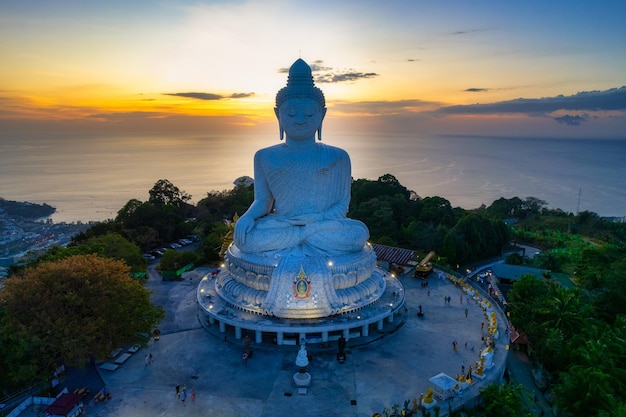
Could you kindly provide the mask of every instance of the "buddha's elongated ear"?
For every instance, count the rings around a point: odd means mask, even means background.
[[[322,139],[322,130],[323,120],[326,114],[327,108],[325,108],[325,107],[321,109],[322,113],[322,117],[320,123],[320,125],[317,131],[318,141],[321,141]]]
[[[278,120],[279,124],[279,137],[281,141],[284,139],[284,130],[280,124],[279,111],[278,107],[274,107],[274,112]]]

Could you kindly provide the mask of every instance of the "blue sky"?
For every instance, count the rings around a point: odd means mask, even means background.
[[[274,93],[286,83],[286,69],[300,56],[313,67],[318,86],[325,92],[329,109],[326,123],[338,132],[378,131],[417,132],[433,135],[458,134],[603,138],[623,138],[626,130],[626,2],[620,1],[351,1],[107,1],[32,0],[0,2],[0,127],[6,132],[70,131],[74,130],[143,132],[211,129],[220,132],[275,131],[273,108]]]

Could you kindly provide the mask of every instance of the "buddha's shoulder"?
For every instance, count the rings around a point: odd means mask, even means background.
[[[255,158],[262,158],[284,152],[284,144],[279,144],[268,147],[257,150],[255,154]]]
[[[316,146],[328,152],[333,152],[339,154],[347,154],[347,153],[344,149],[330,145],[323,143],[319,142],[315,144],[317,145]]]
[[[338,161],[349,160],[349,155],[344,149],[326,144],[318,142],[314,145],[316,150],[314,153],[319,156],[316,157],[328,161]]]
[[[307,157],[308,158],[312,158],[314,154],[322,154],[334,160],[341,159],[349,159],[348,153],[344,149],[326,144],[317,142],[306,152],[296,151],[283,143],[260,149],[255,153],[255,159],[259,160],[263,160],[270,158],[273,160],[277,157],[283,156],[291,158],[298,155]]]

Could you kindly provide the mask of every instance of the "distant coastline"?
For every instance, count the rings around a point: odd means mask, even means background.
[[[49,217],[56,212],[56,208],[46,203],[39,204],[30,202],[11,201],[0,197],[0,279],[7,275],[7,268],[16,263],[27,262],[35,258],[40,254],[44,253],[53,246],[64,246],[70,243],[73,236],[86,230],[91,225],[79,222],[67,223],[56,223]]]
[[[56,212],[56,208],[46,203],[40,204],[29,202],[23,202],[8,200],[0,197],[0,212],[3,212],[10,216],[18,216],[27,219],[33,220],[44,219],[49,217]]]
[[[362,135],[327,132],[324,141],[347,150],[351,158],[353,178],[374,180],[387,173],[396,177],[400,183],[421,197],[439,196],[449,201],[452,206],[469,210],[490,204],[498,198],[535,197],[547,202],[550,209],[560,208],[567,213],[590,211],[602,217],[623,217],[626,213],[626,189],[623,184],[626,171],[623,156],[626,152],[626,138],[613,140],[495,138],[491,137],[433,137],[416,134]],[[102,221],[115,218],[118,212],[131,199],[146,201],[151,187],[160,179],[166,179],[192,196],[191,203],[198,203],[208,192],[231,189],[235,179],[243,175],[254,176],[252,169],[254,154],[260,147],[278,142],[278,138],[255,134],[237,135],[190,135],[114,136],[71,138],[55,141],[34,137],[7,138],[0,132],[0,195],[7,199],[49,204],[57,209],[49,218],[55,223]]]

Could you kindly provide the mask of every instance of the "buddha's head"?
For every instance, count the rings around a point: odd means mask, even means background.
[[[298,59],[290,68],[286,87],[279,90],[276,96],[276,102],[275,113],[279,121],[280,129],[280,138],[282,139],[285,131],[289,137],[296,139],[307,139],[317,131],[319,140],[321,140],[321,125],[326,112],[324,93],[314,85],[311,68],[304,60]]]

